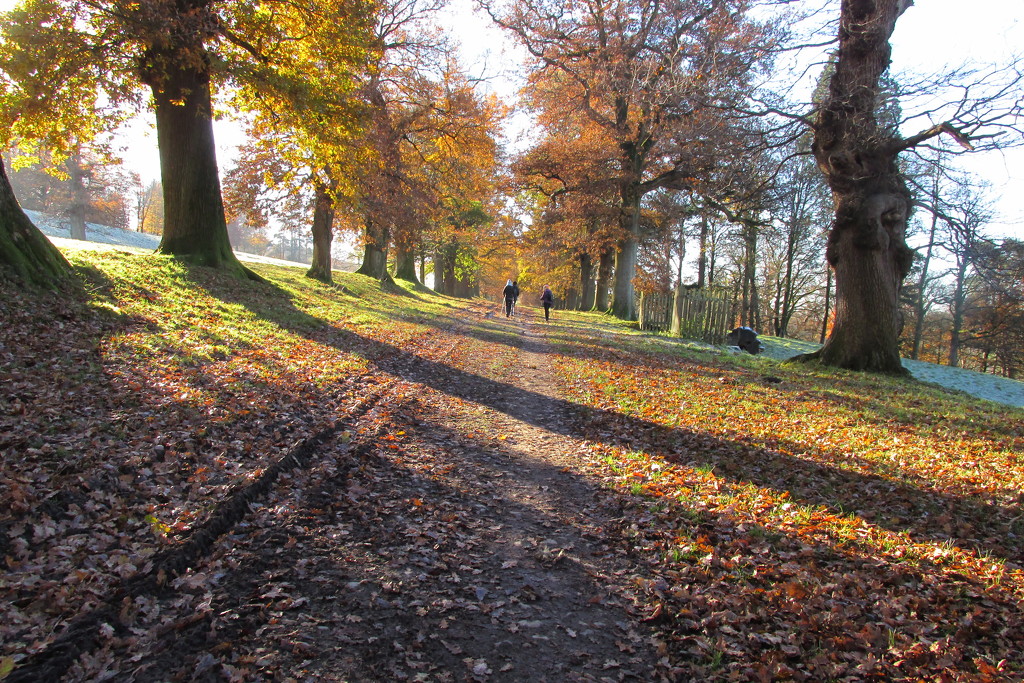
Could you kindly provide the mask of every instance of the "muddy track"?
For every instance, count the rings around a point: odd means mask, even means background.
[[[283,463],[273,480],[206,535],[187,560],[167,558],[163,576],[157,567],[85,619],[87,634],[68,638],[78,649],[55,645],[16,673],[25,675],[66,668],[65,680],[196,681],[305,680],[540,681],[669,680],[662,646],[642,616],[642,568],[632,558],[617,499],[581,474],[587,446],[572,436],[570,409],[557,396],[542,321],[529,314],[513,320],[485,318],[477,311],[432,335],[420,355],[396,354],[376,360],[387,388],[329,434],[319,435],[295,462]]]

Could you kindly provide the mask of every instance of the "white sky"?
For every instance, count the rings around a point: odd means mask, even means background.
[[[1019,0],[977,0],[970,4],[961,0],[917,0],[899,20],[893,39],[893,68],[897,71],[909,70],[920,73],[939,72],[943,66],[959,63],[967,59],[996,62],[1004,60],[1007,55],[1024,52],[1024,4]],[[990,227],[992,234],[1024,236],[1024,150],[975,155],[963,165],[989,181],[998,197],[998,219]],[[500,94],[509,96],[508,76],[520,59],[515,49],[504,44],[502,33],[483,20],[462,20],[470,13],[471,0],[452,0],[454,35],[464,46],[466,54],[476,55],[468,60],[471,69],[497,77],[495,87]],[[150,120],[137,123],[127,137],[126,162],[147,181],[158,177],[159,171],[154,134]],[[217,121],[215,127],[218,143],[218,157],[222,170],[229,165],[235,148],[242,138],[239,125],[229,121]],[[0,0],[0,11],[12,8],[17,0]]]
[[[893,36],[892,64],[895,71],[912,70],[919,73],[941,72],[943,67],[961,63],[966,59],[992,63],[1004,62],[1011,54],[1024,54],[1024,3],[1019,0],[917,0],[899,20]],[[1024,149],[962,156],[959,165],[990,181],[994,196],[998,197],[998,218],[988,227],[991,235],[1024,237]]]

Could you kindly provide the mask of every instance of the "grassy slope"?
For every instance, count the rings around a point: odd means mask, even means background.
[[[418,293],[384,295],[374,280],[349,274],[334,288],[306,279],[301,269],[262,265],[252,266],[273,284],[244,283],[201,268],[189,272],[171,259],[101,249],[65,252],[80,274],[81,292],[61,296],[0,286],[0,496],[7,503],[0,514],[0,558],[6,558],[6,571],[0,586],[0,672],[4,655],[21,657],[42,647],[63,620],[96,603],[120,579],[144,567],[148,557],[203,518],[233,488],[252,480],[300,439],[331,424],[379,380],[372,372],[372,359],[414,344],[434,328],[417,323],[425,313],[433,320],[451,308],[440,298]]]
[[[786,668],[836,676],[951,671],[960,676],[1024,671],[1019,635],[1006,634],[1023,598],[1021,496],[1024,484],[1022,412],[911,382],[784,365],[767,358],[727,355],[632,333],[603,316],[561,313],[549,334],[566,397],[579,404],[582,431],[598,460],[593,473],[629,500],[636,546],[655,569],[645,593],[675,639],[673,647],[699,670],[765,671],[785,679]],[[38,649],[61,616],[78,612],[201,516],[229,487],[252,477],[301,436],[319,429],[375,381],[373,358],[417,345],[459,302],[425,293],[385,294],[368,278],[343,274],[334,288],[307,280],[299,269],[254,266],[272,285],[230,281],[200,268],[190,273],[168,259],[106,251],[68,252],[86,286],[80,301],[0,289],[0,377],[1,498],[12,503],[0,519],[0,555],[7,557],[0,623],[8,624],[0,657]]]

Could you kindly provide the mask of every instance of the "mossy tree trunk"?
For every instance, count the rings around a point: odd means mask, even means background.
[[[221,191],[212,121],[212,107],[210,85],[210,58],[203,46],[203,35],[183,18],[181,29],[165,42],[147,49],[140,63],[140,76],[153,92],[164,204],[164,231],[158,251],[193,264],[225,269],[258,279],[236,259],[230,244]],[[208,8],[208,0],[189,2],[191,15],[198,15]]]
[[[30,220],[18,203],[4,167],[3,160],[0,158],[0,264],[15,280],[33,285],[51,288],[70,278],[71,266],[60,252]]]

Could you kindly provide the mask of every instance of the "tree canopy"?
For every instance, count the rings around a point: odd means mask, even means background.
[[[311,82],[303,75],[312,70],[308,55],[315,54],[324,60],[316,71],[334,73],[333,82],[351,73],[363,47],[371,6],[362,2],[215,2],[200,0],[95,3],[75,1],[29,0],[9,15],[0,46],[0,68],[5,76],[0,118],[11,125],[12,135],[46,143],[51,150],[68,153],[78,139],[90,139],[115,127],[128,113],[144,104],[143,91],[148,88],[156,118],[165,214],[161,251],[201,264],[241,270],[228,242],[212,128],[214,91],[217,87],[248,88],[266,97],[271,93],[291,93]]]

